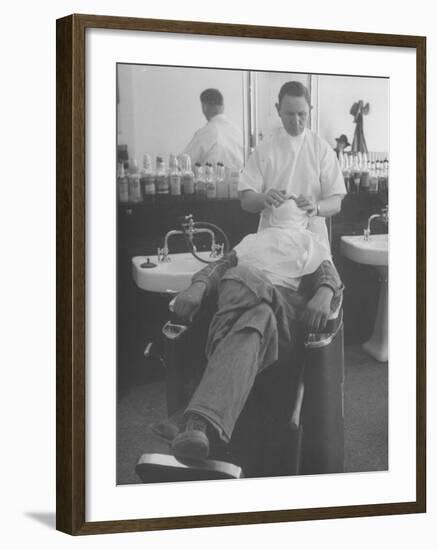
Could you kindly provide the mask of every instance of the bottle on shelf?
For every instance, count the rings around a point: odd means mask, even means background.
[[[182,194],[184,198],[189,199],[194,197],[194,175],[191,168],[191,157],[187,154],[183,154],[181,157],[181,165],[182,171],[181,180]]]
[[[225,177],[225,167],[222,163],[218,162],[216,166],[216,191],[218,199],[229,199],[229,187]]]
[[[132,158],[128,160],[128,170],[129,174],[138,173],[138,164],[136,158]]]
[[[362,153],[361,163],[360,186],[360,191],[367,192],[369,191],[369,164],[368,159],[366,153]]]
[[[233,171],[230,173],[229,194],[229,198],[232,199],[238,199],[239,197],[238,190],[239,184],[240,172],[238,171]]]
[[[169,185],[168,176],[164,159],[158,155],[156,158],[155,186],[156,190],[156,199],[160,201],[166,200],[169,196]]]
[[[129,192],[129,202],[136,203],[142,202],[142,198],[140,180],[140,176],[138,170],[138,165],[136,159],[132,159],[130,163],[129,170],[128,180]]]
[[[388,191],[388,187],[389,173],[389,166],[390,168],[389,162],[387,156],[386,156],[384,160],[384,167],[385,185],[386,191]]]
[[[341,168],[344,181],[347,193],[351,192],[350,191],[350,177],[349,158],[347,154],[340,153],[339,159],[340,167]]]
[[[181,199],[181,175],[179,169],[178,160],[177,155],[171,154],[169,158],[169,191],[172,199]]]
[[[128,145],[126,144],[120,144],[118,145],[117,146],[117,166],[121,163],[122,163],[125,170],[126,171],[129,167],[129,162]]]
[[[143,169],[141,173],[140,181],[143,199],[146,202],[150,203],[154,201],[156,194],[155,179],[155,175],[153,169],[151,156],[146,153],[143,158]]]
[[[353,157],[351,171],[351,193],[357,194],[359,191],[361,176],[361,172],[359,163],[358,159],[358,155],[354,154]]]
[[[376,171],[379,173],[381,169],[381,164],[380,155],[379,153],[375,153],[376,160],[375,163]]]
[[[128,179],[125,174],[124,162],[120,162],[118,165],[117,176],[117,181],[118,195],[120,203],[129,203],[129,192]]]
[[[387,192],[388,190],[388,170],[389,164],[387,158],[385,158],[384,161],[381,161],[381,167],[380,171],[378,175],[379,187],[381,191]]]
[[[369,192],[373,194],[377,193],[379,187],[378,182],[378,178],[376,169],[374,161],[370,163],[369,178]]]
[[[217,194],[216,183],[213,164],[207,163],[205,165],[205,178],[206,194],[206,198],[210,200],[217,198]]]
[[[194,169],[194,177],[195,195],[197,199],[206,199],[206,187],[202,164],[196,162]]]

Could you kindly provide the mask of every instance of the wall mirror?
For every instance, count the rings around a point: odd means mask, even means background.
[[[129,156],[140,162],[146,151],[154,159],[158,155],[168,158],[170,154],[178,154],[182,152],[197,130],[207,123],[201,109],[200,94],[205,88],[218,88],[224,96],[225,114],[241,131],[245,160],[255,146],[281,124],[275,108],[279,89],[284,82],[295,80],[302,82],[310,91],[312,108],[308,122],[309,127],[323,137],[335,148],[337,138],[344,134],[352,146],[355,128],[354,119],[350,112],[353,105],[360,100],[369,105],[369,113],[364,119],[364,130],[368,150],[388,159],[389,127],[389,80],[385,78],[337,75],[324,75],[263,71],[250,71],[223,69],[127,64],[117,64],[117,102],[118,116],[117,145],[127,145]]]

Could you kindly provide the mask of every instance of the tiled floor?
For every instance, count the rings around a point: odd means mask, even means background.
[[[388,363],[378,363],[370,358],[357,346],[345,348],[345,466],[347,472],[387,470],[388,464]],[[164,382],[160,381],[133,387],[124,393],[119,404],[117,414],[118,425],[117,456],[117,484],[130,484],[140,482],[134,470],[136,463],[141,455],[153,448],[153,452],[168,452],[168,448],[165,444],[152,441],[145,428],[152,422],[165,417]]]

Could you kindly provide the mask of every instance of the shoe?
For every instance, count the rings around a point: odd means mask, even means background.
[[[209,455],[209,440],[206,433],[208,428],[208,422],[199,415],[195,414],[190,414],[188,417],[185,430],[177,435],[172,442],[172,452],[176,458],[199,460],[205,460]]]
[[[154,436],[160,439],[169,444],[171,444],[175,437],[184,429],[185,423],[182,409],[176,413],[166,420],[161,421],[152,423],[148,427],[148,431]]]
[[[180,431],[176,425],[170,421],[166,421],[156,422],[149,425],[148,430],[155,437],[162,440],[167,443],[171,444]]]

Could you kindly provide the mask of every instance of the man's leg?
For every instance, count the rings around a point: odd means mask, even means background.
[[[253,385],[256,376],[261,370],[275,361],[277,357],[277,338],[276,321],[272,311],[268,304],[262,303],[244,312],[225,337],[218,342],[213,352],[209,357],[203,377],[187,408],[187,412],[200,414],[216,427],[222,439],[228,442],[232,434],[233,429]]]
[[[218,310],[211,323],[207,347],[208,362],[201,381],[187,408],[186,413],[199,415],[199,419],[206,419],[217,431],[224,441],[229,441],[236,422],[243,408],[258,373],[276,361],[278,357],[278,330],[276,315],[280,318],[287,316],[279,304],[276,290],[262,274],[240,267],[230,271],[221,284],[219,293]],[[197,422],[174,440],[173,451],[180,456],[196,455],[201,458],[208,454],[208,439],[202,433]],[[296,316],[292,307],[287,315],[292,318]]]

